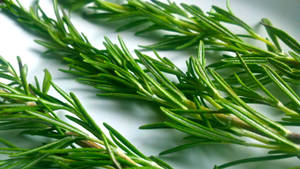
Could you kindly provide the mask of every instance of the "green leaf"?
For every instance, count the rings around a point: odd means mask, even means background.
[[[139,129],[158,129],[171,128],[163,122],[159,122],[157,123],[153,123],[140,126]]]
[[[92,148],[75,148],[77,149],[72,148],[68,148],[66,149],[55,149],[41,150],[40,153],[56,154],[64,154],[68,153],[81,152],[97,152],[102,153],[106,151],[107,150],[102,149]]]
[[[298,62],[300,62],[300,56],[295,53],[291,51],[289,51],[290,56],[291,56]]]
[[[30,95],[29,87],[27,81],[27,73],[28,69],[27,71],[27,66],[22,64],[21,58],[19,57],[17,57],[18,61],[20,76],[22,81],[22,85],[26,94],[29,95]]]
[[[244,62],[248,65],[252,65],[253,63],[253,65],[262,64],[267,64],[269,63],[267,58],[261,57],[243,57]],[[232,57],[234,58],[229,58],[221,59],[222,62],[233,64],[241,64],[240,59],[236,57]]]
[[[106,123],[104,123],[104,125],[112,134],[114,136],[123,144],[130,150],[136,154],[137,155],[145,159],[150,159],[147,157],[142,153],[133,145],[124,137],[118,132],[116,130]]]
[[[16,146],[10,142],[2,138],[0,138],[0,143],[1,143],[10,148],[17,148],[17,146]]]
[[[64,91],[58,86],[54,83],[52,81],[50,82],[53,88],[62,96],[70,103],[73,105],[74,105],[74,103],[71,97]]]
[[[205,54],[205,49],[204,42],[202,41],[199,42],[198,51],[198,55],[197,55],[200,62],[203,67],[207,66],[206,65]]]
[[[264,25],[268,25],[272,26],[272,24],[270,20],[266,18],[263,18],[261,21],[265,27],[266,30],[269,36],[272,40],[274,44],[279,51],[283,51],[282,50],[278,41],[277,37],[272,31],[272,29],[271,29],[267,26]]]
[[[150,159],[157,163],[159,165],[166,169],[173,169],[170,165],[156,157],[152,156],[150,156]]]
[[[62,128],[73,132],[85,137],[87,135],[84,133],[80,130],[72,126],[71,125],[57,119],[54,119],[38,113],[28,111],[28,113],[41,119],[45,121],[58,126]]]
[[[172,153],[184,150],[185,149],[187,149],[195,146],[199,144],[199,142],[192,142],[194,143],[189,143],[181,145],[175,147],[164,151],[160,153],[159,154],[159,155],[163,155]]]
[[[126,169],[157,169],[157,167],[145,166],[141,166],[143,167],[130,167]]]
[[[188,44],[193,39],[193,37],[187,36],[173,35],[175,36],[167,36],[164,38],[160,40],[160,41],[150,45],[138,45],[141,47],[145,49],[151,50],[155,49],[157,50],[161,50],[176,49],[183,44],[187,44],[189,46],[192,44]],[[195,45],[197,41],[193,41],[194,43]],[[182,49],[186,46],[184,46],[179,49]]]
[[[300,54],[300,44],[296,41],[298,40],[296,40],[287,33],[280,29],[274,27],[267,22],[263,22],[265,21],[265,19],[262,23],[265,27],[269,29],[269,31],[270,31],[282,41],[293,50],[297,53]]]
[[[82,114],[82,119],[88,124],[90,128],[94,130],[93,135],[94,133],[96,137],[101,140],[103,135],[102,136],[103,132],[100,128],[91,117],[87,112],[78,99],[75,95],[76,94],[70,93],[71,98],[73,99],[74,103],[76,106],[78,110],[77,111],[81,116]]]
[[[47,69],[44,70],[45,73],[43,83],[42,92],[45,94],[47,94],[50,88],[52,79],[51,75]]]
[[[73,140],[75,139],[71,137],[65,137],[65,138],[55,141],[39,147],[23,152],[11,155],[11,156],[16,157],[18,157],[30,154],[46,149],[50,148],[57,145],[62,145],[67,144],[67,143],[72,141]]]
[[[49,155],[46,154],[42,155],[32,160],[28,160],[28,161],[27,165],[26,163],[27,162],[23,162],[23,165],[25,163],[26,165],[22,166],[20,169],[30,169],[40,161],[48,156]]]
[[[229,111],[248,124],[259,131],[278,141],[283,143],[296,149],[297,149],[298,146],[293,143],[282,136],[274,133],[269,129],[265,127],[260,123],[256,120],[249,117],[249,113],[244,109],[240,107],[229,102],[222,102],[218,103],[220,104]]]
[[[132,28],[135,27],[139,26],[147,22],[147,20],[145,19],[141,19],[139,20],[138,20],[130,22],[129,23],[122,26],[116,29],[117,32],[119,32],[127,30]]]
[[[118,169],[122,169],[122,167],[118,161],[117,160],[112,149],[109,144],[105,135],[103,134],[102,133],[102,138],[104,142],[104,144],[109,155],[114,164]]]
[[[238,160],[223,164],[217,167],[220,169],[228,168],[229,167],[240,164],[252,162],[265,161],[275,160],[288,158],[295,157],[295,155],[275,155],[271,156],[267,156],[259,157],[249,158]]]
[[[242,27],[250,33],[252,33],[250,34],[254,33],[253,29],[248,25],[240,19],[235,16],[231,13],[226,11],[225,10],[220,8],[216,6],[212,6],[213,9],[218,13],[232,21],[232,23],[233,23]]]
[[[223,132],[216,130],[212,130],[198,123],[196,123],[183,117],[173,113],[169,110],[165,108],[161,107],[161,110],[169,117],[175,121],[179,124],[178,127],[180,126],[184,130],[188,132],[187,129],[191,130],[191,132],[193,132],[197,133],[203,137],[212,140],[221,141],[228,142],[226,141],[238,143],[244,142],[238,139],[237,139],[230,135],[225,132]],[[175,127],[173,124],[171,127]],[[169,125],[172,123],[168,123]]]
[[[265,66],[263,67],[268,75],[279,88],[292,100],[295,101],[293,102],[299,106],[300,106],[300,98],[296,93],[275,71],[268,66]]]

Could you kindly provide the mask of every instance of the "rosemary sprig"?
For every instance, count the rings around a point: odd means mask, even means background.
[[[13,15],[24,25],[30,29],[35,31],[46,39],[36,41],[47,48],[50,53],[61,56],[71,69],[63,71],[79,76],[78,81],[91,85],[104,91],[101,95],[133,98],[151,101],[162,106],[162,111],[169,117],[170,121],[162,123],[153,124],[144,126],[141,128],[151,128],[170,127],[188,134],[192,143],[178,147],[167,152],[173,152],[192,145],[204,143],[235,144],[264,148],[270,150],[276,150],[276,153],[281,153],[296,156],[299,152],[299,147],[295,142],[299,139],[298,134],[293,133],[278,123],[273,121],[254,110],[243,100],[239,97],[234,88],[230,85],[215,71],[206,67],[205,63],[204,48],[204,44],[200,42],[198,57],[191,57],[187,63],[188,71],[185,73],[179,69],[167,58],[162,58],[157,54],[158,59],[152,58],[136,50],[135,52],[138,58],[137,60],[129,53],[122,39],[119,39],[120,45],[114,44],[107,38],[105,44],[105,50],[100,50],[92,46],[84,35],[79,33],[74,27],[67,16],[63,11],[59,11],[56,3],[54,3],[56,16],[56,20],[48,17],[40,8],[37,3],[32,6],[29,13],[20,4],[16,4],[10,0],[5,0],[2,8]],[[178,79],[178,83],[171,82],[166,76],[166,74],[176,75]],[[243,139],[242,137],[247,137],[258,141],[258,143]],[[222,93],[224,90],[226,94]]]
[[[242,65],[248,64],[246,70],[245,68],[238,70],[238,73],[229,75],[221,74],[225,79],[235,86],[234,88],[238,95],[248,102],[266,104],[275,107],[289,115],[297,115],[297,113],[286,106],[280,100],[275,98],[271,92],[267,91],[264,85],[271,82],[274,82],[267,74],[262,67],[266,66],[272,68],[279,76],[288,75],[283,77],[288,82],[297,82],[297,71],[294,67],[296,63],[292,64],[289,59],[285,59],[287,63],[277,57],[273,57],[265,51],[259,54],[255,51],[238,46],[234,43],[229,46],[236,46],[233,52],[238,52],[243,58],[243,62],[237,57],[225,55],[221,61],[208,66],[217,69],[239,67],[237,68],[246,67]],[[146,32],[162,29],[165,30],[171,30],[174,32],[188,36],[186,33],[178,32],[177,27],[184,27],[191,32],[198,32],[187,26],[188,24],[179,24],[185,22],[191,22],[195,20],[189,15],[193,14],[187,9],[188,5],[184,4],[181,4],[182,8],[174,3],[169,2],[165,4],[158,1],[146,2],[138,0],[129,0],[126,4],[120,5],[101,0],[99,1],[95,0],[93,9],[95,9],[94,13],[86,15],[88,18],[92,17],[106,18],[113,21],[115,20],[126,19],[126,16],[130,16],[130,19],[135,18],[134,21],[135,24],[131,23],[121,27],[122,31],[125,28],[129,29],[133,26],[139,26],[136,22],[142,24],[153,23],[152,26],[156,29],[145,29]],[[225,21],[237,25],[246,29],[249,34],[247,37],[251,36],[268,44],[269,41],[259,36],[252,28],[231,13],[229,3],[228,5],[228,12],[222,9],[215,7],[220,14],[214,13],[210,13],[206,15],[202,12],[201,14],[203,21],[196,26],[199,28],[204,27],[208,24],[212,24],[209,20],[214,20],[214,22],[220,22]],[[290,44],[291,48],[297,51],[297,47],[298,42],[284,32],[272,26],[269,20],[263,18],[263,22],[266,26],[266,29],[278,50],[277,51],[278,56],[284,55],[278,42],[277,36],[283,38],[286,36],[290,40],[283,39],[285,42]],[[210,49],[212,41],[218,41],[222,40],[217,33],[214,33],[208,37],[204,36],[199,38],[206,42],[206,48]],[[224,37],[228,31],[233,37],[237,37],[236,41],[244,41],[240,38],[224,26]],[[196,40],[189,40],[187,44],[191,45],[195,44],[200,40],[197,37]],[[262,90],[268,95],[262,97],[257,91],[257,88]],[[188,47],[179,37],[178,39],[177,39],[182,46]],[[209,27],[202,32],[208,31],[216,27]],[[173,40],[167,40],[167,42],[173,44]],[[263,51],[263,49],[252,47],[260,51]],[[162,47],[163,45],[159,43],[157,46]],[[255,80],[249,82],[249,78],[253,79]],[[294,52],[289,53],[296,56]],[[293,104],[298,104],[296,100]],[[182,14],[181,18],[177,16]],[[175,45],[169,48],[175,48]],[[164,25],[168,25],[168,29]],[[166,20],[169,22],[162,22]],[[274,84],[279,85],[276,82]],[[246,35],[241,36],[245,37]]]
[[[94,167],[115,168],[119,169],[124,168],[148,167],[157,168],[172,168],[154,157],[148,157],[143,154],[119,133],[107,124],[103,124],[109,132],[112,140],[108,138],[86,111],[78,99],[73,93],[68,94],[52,82],[50,73],[46,70],[42,85],[35,76],[35,84],[31,84],[26,81],[27,71],[26,65],[23,65],[19,57],[18,59],[19,67],[19,73],[5,60],[1,56],[0,61],[0,75],[1,79],[0,86],[0,123],[1,125],[0,130],[5,130],[20,129],[22,134],[42,136],[53,140],[41,146],[33,148],[20,148],[4,140],[0,140],[0,142],[5,144],[7,148],[0,148],[0,153],[9,155],[8,159],[1,160],[0,164],[1,168],[8,168],[12,167],[25,169],[42,168],[90,168]],[[57,115],[61,111],[65,111],[64,117],[79,125],[82,129],[64,121]],[[66,100],[61,100],[48,94],[49,88],[52,88]]]
[[[226,81],[230,83],[235,92],[248,103],[259,103],[268,105],[279,109],[289,115],[297,116],[297,108],[293,111],[290,107],[296,108],[299,100],[288,83],[296,84],[298,84],[298,69],[299,61],[297,53],[299,53],[299,43],[285,32],[273,26],[267,18],[262,19],[262,23],[265,27],[272,41],[265,39],[258,34],[248,25],[243,21],[234,15],[230,8],[228,0],[226,10],[213,6],[213,11],[206,14],[199,8],[195,6],[184,4],[178,5],[174,2],[163,3],[159,1],[154,0],[150,2],[139,0],[129,0],[122,5],[101,0],[93,0],[92,11],[87,11],[85,16],[88,18],[108,19],[109,21],[126,20],[130,15],[130,22],[120,27],[118,31],[124,30],[143,25],[151,25],[136,33],[147,33],[151,31],[162,30],[167,30],[176,34],[169,34],[157,44],[145,47],[149,49],[180,49],[196,45],[200,39],[204,41],[208,50],[213,50],[237,52],[240,57],[235,57],[231,55],[224,55],[220,61],[207,66],[215,69],[238,68],[237,73],[231,74],[222,74]],[[276,85],[293,100],[285,106],[279,99],[275,98],[271,92],[266,89],[265,85],[271,82]],[[248,32],[248,35],[236,34],[221,24],[224,23],[229,23],[240,27]],[[251,45],[243,40],[244,37],[258,40],[265,43],[268,50],[262,49]],[[282,41],[294,51],[288,51],[288,54],[283,52],[279,44],[278,39]],[[270,69],[275,74],[282,77],[281,83],[277,81],[266,71]],[[263,96],[257,92],[258,89],[263,91],[267,96]],[[198,90],[197,87],[189,91],[193,92]],[[287,87],[288,91],[283,88]],[[249,78],[254,80],[249,81]],[[289,82],[283,82],[282,80]]]
[[[212,6],[212,11],[205,13],[198,7],[194,5],[189,5],[182,3],[178,5],[174,2],[168,1],[168,3],[164,3],[157,0],[152,0],[151,2],[140,0],[128,0],[123,4],[114,3],[103,0],[93,0],[91,10],[87,10],[85,13],[86,18],[93,19],[106,19],[110,21],[127,20],[126,24],[119,27],[116,31],[122,31],[136,27],[141,28],[136,33],[137,35],[146,34],[153,31],[162,30],[169,32],[156,43],[151,45],[140,46],[147,49],[181,49],[197,45],[200,40],[204,41],[207,50],[224,51],[236,53],[237,52],[244,58],[245,62],[252,65],[254,73],[267,79],[264,72],[256,65],[256,63],[272,65],[274,70],[282,74],[286,75],[289,81],[294,81],[299,79],[299,65],[300,44],[292,37],[285,32],[273,26],[267,18],[262,19],[261,23],[265,28],[271,40],[266,39],[257,33],[248,25],[243,21],[233,14],[228,3],[227,5],[228,9],[226,10],[216,6]],[[217,63],[210,65],[218,69],[229,67],[241,67],[241,63],[237,57],[231,56],[227,56]],[[238,34],[231,31],[225,23],[234,25],[246,31],[246,34]],[[267,49],[254,46],[246,41],[244,38],[259,41],[265,44]],[[279,44],[279,39],[287,45],[292,51],[284,52]],[[244,69],[241,73],[247,73]],[[270,82],[270,80],[265,81],[265,83]]]

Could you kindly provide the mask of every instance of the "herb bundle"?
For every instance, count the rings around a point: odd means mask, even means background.
[[[205,56],[205,48],[207,41],[200,41],[198,56],[189,58],[187,65],[188,71],[184,72],[178,68],[168,58],[162,58],[155,52],[157,59],[152,58],[135,49],[137,59],[132,56],[126,47],[125,43],[119,38],[120,45],[113,44],[108,38],[104,43],[105,49],[101,50],[91,45],[86,37],[75,29],[64,11],[59,11],[55,0],[54,4],[56,19],[49,18],[35,2],[28,13],[21,5],[9,0],[4,0],[2,8],[14,16],[19,22],[45,39],[35,41],[48,49],[47,54],[51,53],[60,56],[69,65],[70,69],[62,71],[78,76],[79,81],[95,87],[103,91],[98,95],[133,98],[150,101],[155,103],[161,107],[162,112],[168,116],[170,120],[166,122],[146,125],[141,128],[147,129],[152,128],[174,128],[187,134],[190,142],[180,146],[166,151],[161,154],[173,152],[195,145],[205,143],[228,144],[234,144],[264,148],[274,155],[259,158],[247,159],[219,166],[221,168],[244,162],[294,157],[298,156],[300,148],[297,144],[299,140],[299,135],[290,131],[282,125],[299,125],[299,117],[297,104],[299,100],[297,95],[285,80],[271,64],[251,64],[245,55],[239,52],[233,62],[241,64],[246,75],[252,77],[251,85],[245,84],[241,75],[237,73],[233,76],[241,87],[229,83],[229,79],[224,79],[211,67],[206,67]],[[247,105],[254,102],[271,105],[285,112],[287,116],[281,124],[272,120]],[[292,104],[283,104],[278,98],[274,97],[261,81],[261,75],[281,87],[282,91],[290,97]],[[168,75],[173,75],[177,77],[178,82],[174,82],[168,79]],[[261,96],[257,89],[261,89],[267,96]],[[258,67],[261,73],[254,72],[253,66]],[[249,138],[257,142],[252,141],[244,138]]]
[[[96,167],[113,168],[121,169],[122,168],[150,167],[159,169],[171,167],[155,157],[147,157],[143,154],[119,133],[108,124],[104,124],[110,134],[112,141],[108,138],[83,107],[77,97],[72,93],[68,94],[52,82],[51,74],[46,70],[43,81],[41,85],[36,77],[35,84],[28,83],[26,79],[27,73],[27,66],[22,64],[20,58],[18,58],[19,68],[19,73],[5,60],[1,56],[0,61],[0,75],[1,79],[7,81],[4,83],[0,82],[0,106],[1,110],[0,117],[1,130],[11,130],[17,129],[22,130],[22,134],[46,137],[51,138],[51,142],[32,149],[28,148],[21,148],[1,138],[0,142],[7,146],[0,148],[0,154],[7,154],[11,158],[5,159],[0,161],[0,168],[7,168],[31,169],[44,168],[62,168],[66,169],[73,168],[92,168]],[[52,88],[66,100],[60,100],[48,94],[48,90]],[[81,127],[79,128],[70,123],[65,122],[58,114],[61,110],[67,112],[64,117]]]

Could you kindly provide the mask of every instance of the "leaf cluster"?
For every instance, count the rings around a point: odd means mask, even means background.
[[[160,39],[155,44],[144,46],[140,46],[146,49],[172,49],[182,49],[198,45],[199,39],[205,42],[207,50],[232,52],[233,54],[237,52],[253,67],[253,72],[261,76],[265,74],[259,66],[262,64],[272,65],[274,70],[281,74],[287,76],[288,81],[297,81],[299,77],[299,54],[300,44],[294,38],[284,31],[273,26],[271,22],[266,18],[262,19],[261,23],[265,28],[269,36],[269,39],[261,36],[252,28],[234,14],[230,8],[229,3],[227,5],[228,9],[226,10],[216,6],[213,6],[211,11],[207,13],[203,12],[200,8],[194,5],[188,5],[184,3],[178,5],[174,2],[169,1],[165,3],[155,0],[150,2],[141,0],[127,0],[123,5],[102,0],[93,0],[91,10],[85,10],[85,17],[89,19],[105,19],[109,21],[113,21],[126,20],[126,24],[119,27],[116,31],[122,31],[136,27],[139,29],[135,34],[147,34],[153,31],[162,30],[167,31],[164,37]],[[212,65],[215,69],[220,69],[236,67],[241,67],[242,65],[238,58],[233,55],[224,55],[219,62]],[[246,41],[246,39],[262,42],[266,47],[266,49],[255,46]],[[247,33],[239,34],[232,32],[228,24],[238,27]],[[281,41],[291,49],[286,54],[280,45],[279,41]],[[247,73],[244,70],[239,73]]]
[[[214,7],[216,13],[210,13],[208,17],[198,7],[189,5],[182,5],[183,10],[174,3],[164,4],[157,1],[151,3],[135,0],[127,1],[138,6],[134,11],[138,13],[140,8],[146,15],[140,15],[150,23],[149,18],[164,17],[173,24],[180,24],[176,26],[172,25],[160,25],[159,21],[155,22],[160,29],[170,30],[174,32],[181,30],[181,36],[196,36],[198,31],[191,29],[183,29],[184,26],[202,28],[199,24],[203,25],[203,31],[209,34],[197,39],[188,41],[198,44],[198,55],[187,60],[187,72],[182,72],[170,59],[161,57],[154,51],[158,58],[153,58],[135,50],[136,58],[130,53],[122,39],[119,37],[119,45],[112,43],[107,37],[104,43],[105,49],[98,49],[90,44],[85,35],[78,32],[71,22],[68,16],[63,10],[59,10],[55,0],[54,7],[56,19],[49,18],[36,2],[28,12],[21,4],[17,4],[10,0],[4,0],[2,8],[12,15],[23,25],[29,29],[38,33],[44,39],[35,41],[47,49],[46,54],[53,54],[61,57],[64,62],[68,64],[70,69],[62,71],[75,75],[80,82],[93,86],[99,90],[101,96],[125,97],[149,101],[161,106],[161,110],[169,119],[168,121],[142,126],[143,129],[162,128],[172,128],[187,134],[188,143],[163,152],[162,154],[173,152],[195,145],[211,143],[220,144],[235,144],[263,148],[269,150],[275,156],[288,158],[297,156],[299,152],[299,145],[295,144],[299,141],[299,135],[288,130],[284,125],[299,125],[299,97],[290,85],[295,83],[297,72],[297,60],[288,57],[281,53],[277,43],[273,39],[284,37],[279,35],[281,30],[273,28],[268,22],[267,30],[271,33],[274,44],[262,38],[243,22],[237,18],[230,12]],[[248,32],[252,38],[265,42],[272,50],[265,50],[252,46],[220,24],[221,20],[240,26]],[[281,124],[269,118],[252,108],[248,103],[257,103],[269,105],[285,113],[286,117]],[[108,12],[100,15],[112,17],[116,14],[125,17],[132,16],[125,14],[132,8],[129,4],[121,6],[104,1],[97,1],[97,7]],[[224,55],[221,62],[206,66],[205,49],[212,50],[233,51],[237,54],[233,56]],[[279,89],[288,96],[290,103],[284,103],[271,92],[265,85],[272,82],[277,85]],[[228,76],[223,76],[219,70],[227,67],[231,68],[238,64],[241,71]],[[174,18],[175,14],[187,18],[183,20]],[[178,77],[176,82],[170,80],[169,76]],[[294,45],[292,53],[296,55],[297,49]],[[290,44],[297,44],[288,37]],[[242,162],[250,162],[254,159],[242,160]],[[154,17],[147,17],[150,12]],[[175,38],[180,40],[177,34]],[[147,13],[146,9],[152,11]],[[190,45],[182,44],[186,47]]]
[[[113,168],[133,168],[138,167],[143,168],[172,168],[163,162],[154,157],[147,157],[117,131],[106,123],[103,124],[109,132],[111,139],[105,134],[87,112],[78,99],[73,93],[67,93],[53,83],[50,73],[46,70],[42,83],[35,77],[35,84],[31,84],[27,82],[27,66],[23,65],[20,58],[18,58],[19,68],[19,73],[5,60],[1,56],[0,61],[0,74],[1,80],[6,82],[0,82],[0,130],[4,131],[15,130],[20,130],[22,135],[39,136],[50,139],[51,141],[34,148],[21,148],[1,138],[0,142],[7,147],[0,148],[0,154],[6,154],[10,158],[1,160],[0,164],[1,168],[20,168],[24,169],[53,168],[62,168],[66,169],[77,168],[92,168],[96,167]],[[65,100],[61,100],[48,94],[49,89],[51,88]],[[73,123],[67,122],[63,119],[71,120]],[[61,111],[65,112],[62,118]],[[77,124],[77,128],[74,124]]]

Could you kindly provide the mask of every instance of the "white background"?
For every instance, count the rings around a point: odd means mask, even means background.
[[[174,146],[180,144],[182,136],[180,133],[172,130],[150,130],[142,131],[138,129],[139,126],[147,123],[156,122],[162,120],[159,110],[155,107],[143,102],[132,102],[129,100],[122,100],[102,98],[95,96],[96,90],[91,87],[79,84],[75,80],[72,76],[59,72],[57,68],[67,68],[60,61],[54,58],[46,58],[40,55],[45,50],[32,41],[38,38],[23,29],[16,23],[2,13],[0,13],[0,54],[15,65],[16,61],[16,56],[21,56],[24,63],[28,64],[29,69],[30,81],[34,75],[42,79],[43,73],[43,69],[47,68],[52,74],[55,82],[65,90],[75,92],[89,112],[96,120],[100,126],[103,122],[107,122],[119,131],[142,151],[149,155],[156,155],[161,151]],[[258,30],[263,31],[263,28],[258,24],[261,18],[266,17],[272,20],[273,24],[285,30],[298,40],[300,40],[300,2],[297,0],[231,0],[233,12]],[[171,164],[177,169],[212,169],[214,164],[219,164],[244,157],[251,157],[257,155],[265,155],[263,152],[238,146],[222,145],[202,145],[189,149],[162,157],[165,160]],[[115,43],[117,33],[113,32],[117,25],[104,23],[98,25],[85,20],[75,14],[72,14],[72,20],[76,27],[86,35],[95,46],[101,48],[104,35],[109,37]],[[234,167],[250,169],[263,168],[277,169],[288,168],[300,164],[297,159],[292,159],[273,162],[265,162]],[[117,34],[121,35],[128,46],[131,50],[136,49],[138,44],[148,44],[155,41],[144,37],[135,37],[132,32],[126,31]],[[169,57],[184,68],[184,60],[195,52],[193,51],[177,52],[160,52],[161,56]],[[224,7],[226,1],[222,0],[181,0],[177,2],[193,3],[198,5],[204,10],[209,10],[212,4],[218,5]],[[43,9],[51,16],[53,16],[51,0],[45,0],[41,2]],[[28,141],[30,138],[18,136],[17,142],[21,145],[28,146],[35,144],[35,140]],[[1,135],[6,138],[15,139],[17,132],[1,132]],[[30,5],[30,1],[20,0],[26,6]]]

